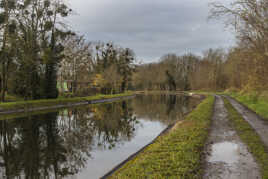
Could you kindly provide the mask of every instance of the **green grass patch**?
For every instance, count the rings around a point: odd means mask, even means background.
[[[261,139],[254,129],[252,128],[248,122],[244,120],[242,116],[237,112],[226,98],[224,98],[224,100],[225,106],[228,111],[229,115],[229,119],[243,142],[248,146],[250,152],[252,153],[260,167],[263,179],[268,179],[268,156],[267,149],[263,143]]]
[[[59,108],[55,108],[53,109],[43,110],[39,110],[30,112],[16,113],[6,114],[4,115],[0,115],[0,120],[8,120],[22,118],[32,116],[45,114],[53,112],[55,112],[59,111]],[[121,99],[119,100],[108,102],[91,104],[87,105],[89,107],[95,107],[106,104],[117,103],[118,103],[125,99]],[[66,107],[61,109],[78,109],[78,110],[83,108],[86,106],[75,106],[71,107]]]
[[[217,93],[217,91],[203,90],[193,90],[189,91],[184,91],[187,93],[192,93],[201,94],[205,94],[209,95]]]
[[[94,100],[107,99],[119,97],[129,96],[135,94],[131,92],[127,92],[122,94],[108,95],[100,95],[85,97],[66,98],[50,99],[41,100],[23,101],[10,102],[4,103],[0,103],[0,108],[2,111],[7,110],[26,109],[37,107],[46,107],[58,105],[63,104],[68,104],[80,102],[90,101]]]
[[[179,124],[167,134],[158,138],[157,140],[132,160],[128,162],[112,176],[109,178],[177,178],[175,179],[184,178],[201,178],[203,173],[202,168],[202,152],[204,148],[211,122],[211,118],[213,114],[214,97],[209,96],[192,112],[191,112],[181,124]]]
[[[23,98],[13,95],[9,95],[7,94],[5,98],[7,102],[12,102],[19,101],[23,101]]]
[[[261,95],[256,95],[256,94],[252,92],[252,93],[243,94],[239,93],[236,93],[232,92],[234,93],[229,93],[227,94],[234,98],[238,101],[245,105],[249,108],[255,112],[259,115],[263,117],[264,119],[268,121],[268,97],[266,93],[260,94]]]

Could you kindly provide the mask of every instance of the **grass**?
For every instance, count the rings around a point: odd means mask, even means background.
[[[122,179],[129,178],[177,178],[175,179],[184,178],[202,178],[202,154],[208,134],[211,122],[211,119],[213,112],[214,97],[210,96],[202,102],[194,111],[189,114],[183,122],[179,124],[167,134],[158,138],[155,143],[152,144],[132,160],[128,162],[112,176],[109,178],[118,178]]]
[[[206,95],[214,94],[217,92],[215,91],[209,90],[205,91],[207,90],[190,90],[192,91],[187,91],[185,92],[190,93],[203,94],[208,94]]]
[[[14,113],[2,115],[0,115],[0,120],[7,120],[21,118],[31,116],[46,114],[48,113],[60,111],[58,110],[60,109],[56,108],[54,109],[40,110],[28,112],[20,113]],[[111,101],[110,103],[110,101],[102,103],[89,104],[91,108],[92,107],[94,106],[94,107],[105,104],[116,103],[122,101],[123,99],[121,100]],[[75,109],[79,109],[85,106],[76,106],[72,107],[66,107],[68,108]]]
[[[37,107],[46,107],[58,105],[63,104],[67,104],[79,102],[83,102],[95,100],[106,99],[120,97],[133,95],[133,93],[131,92],[127,92],[122,94],[108,95],[100,95],[85,97],[64,98],[52,99],[37,100],[25,101],[18,101],[14,102],[0,103],[0,109],[3,110],[10,110],[23,109],[27,109]]]
[[[267,149],[259,136],[251,126],[243,118],[233,107],[227,99],[224,99],[225,106],[228,111],[229,115],[229,119],[243,142],[247,145],[249,150],[253,155],[260,167],[263,179],[268,179],[268,156]]]
[[[23,101],[23,98],[17,96],[11,95],[6,95],[5,99],[7,100],[5,101],[12,102],[19,101]]]
[[[229,93],[227,94],[231,96],[255,112],[259,115],[263,117],[264,119],[268,121],[268,98],[267,94],[259,95],[261,96],[255,96],[257,95],[253,93],[243,94],[239,93],[236,93],[232,92],[234,93]]]

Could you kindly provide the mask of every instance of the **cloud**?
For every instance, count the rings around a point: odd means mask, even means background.
[[[208,22],[207,19],[209,11],[208,4],[210,0],[121,0],[69,0],[70,5],[78,15],[73,16],[69,18],[70,25],[81,34],[84,34],[89,41],[111,41],[124,47],[132,48],[135,52],[138,58],[150,61],[157,60],[163,55],[170,52],[180,54],[187,52],[191,52],[201,54],[201,52],[208,48],[227,47],[234,43],[234,39],[233,35],[225,30],[222,23],[214,21]]]

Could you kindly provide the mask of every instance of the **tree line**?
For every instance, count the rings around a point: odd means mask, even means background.
[[[98,92],[105,94],[112,94],[119,93],[123,92],[131,87],[132,74],[134,73],[135,69],[135,55],[134,51],[129,48],[124,48],[117,45],[111,42],[107,43],[101,42],[89,42],[85,40],[83,36],[72,36],[67,39],[64,44],[65,47],[64,52],[65,58],[61,62],[59,70],[59,74],[60,78],[59,82],[64,81],[71,79],[71,90],[73,94],[80,95],[88,95],[97,92],[92,89],[98,89],[97,93]]]
[[[128,87],[131,74],[133,70],[132,64],[135,58],[134,53],[131,49],[119,47],[111,43],[89,43],[81,36],[74,33],[63,20],[72,14],[72,9],[68,7],[63,0],[0,0],[0,81],[1,101],[5,101],[6,93],[22,97],[26,100],[58,98],[59,92],[58,88],[59,80],[71,80],[72,86],[72,93],[76,93],[84,89],[78,85],[86,81],[93,81],[98,88],[104,93],[113,93],[125,91]]]
[[[264,0],[234,0],[229,6],[221,3],[211,3],[210,18],[215,19],[223,18],[228,26],[232,28],[236,35],[237,44],[229,49],[208,49],[201,56],[189,53],[184,55],[168,54],[163,56],[158,63],[135,65],[135,54],[133,50],[119,46],[113,43],[95,42],[86,41],[83,36],[75,34],[63,20],[72,14],[72,9],[67,6],[63,0],[0,0],[0,83],[1,101],[5,101],[7,93],[22,97],[26,100],[57,98],[59,94],[59,89],[68,83],[71,94],[77,96],[84,96],[98,93],[111,94],[123,92],[128,89],[141,90],[223,90],[227,89],[248,90],[262,90],[267,89],[268,59],[268,17],[267,13],[268,3]]]
[[[1,32],[0,40],[1,44],[0,57],[1,60],[0,65],[0,77],[1,101],[5,100],[6,92],[10,90],[26,99],[55,98],[58,96],[56,88],[57,66],[62,58],[63,45],[59,41],[71,33],[70,31],[65,28],[62,19],[68,16],[71,11],[62,1],[58,0],[2,0],[0,4],[1,11],[0,16],[0,26]]]
[[[224,90],[228,89],[250,91],[259,91],[267,89],[268,75],[268,16],[267,12],[268,8],[268,2],[265,0],[234,0],[231,4],[227,5],[218,2],[210,4],[211,9],[210,18],[215,19],[222,19],[226,21],[226,25],[232,28],[235,33],[237,44],[227,50],[221,49],[209,49],[204,52],[202,56],[190,54],[179,56],[175,54],[169,54],[162,57],[160,61],[156,63],[146,64],[138,67],[137,72],[133,77],[137,89],[144,90]]]
[[[225,79],[222,68],[223,66],[223,59],[225,58],[224,51],[221,49],[212,50],[214,49],[210,49],[205,52],[203,57],[192,54],[187,54],[180,56],[175,55],[177,54],[170,54],[164,55],[158,63],[146,64],[141,66],[137,68],[137,73],[133,76],[135,85],[139,90],[145,89],[146,90],[179,90],[183,91],[205,89],[215,89],[224,88],[226,84]]]

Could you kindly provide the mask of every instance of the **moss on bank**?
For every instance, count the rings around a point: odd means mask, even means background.
[[[132,160],[128,162],[112,176],[109,178],[201,178],[202,174],[202,167],[201,160],[202,153],[208,134],[212,116],[213,114],[214,97],[210,96],[201,103],[193,112],[189,114],[183,122],[179,124],[167,134],[158,138],[155,143],[152,144]]]
[[[268,155],[267,150],[260,137],[250,125],[247,121],[245,121],[241,115],[237,112],[226,98],[224,98],[224,100],[225,106],[228,111],[229,116],[228,116],[234,128],[237,132],[243,142],[248,146],[249,150],[253,155],[259,165],[261,169],[263,179],[268,179]]]
[[[4,103],[0,103],[0,110],[3,111],[13,110],[22,109],[27,109],[39,107],[47,107],[59,105],[76,103],[83,102],[98,100],[104,99],[108,99],[120,97],[129,96],[135,94],[131,92],[127,92],[122,94],[108,95],[100,95],[85,97],[65,98],[52,99],[38,100],[24,101],[10,102]]]

